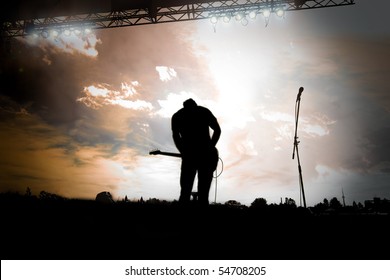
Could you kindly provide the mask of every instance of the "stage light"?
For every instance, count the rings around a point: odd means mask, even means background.
[[[218,22],[218,18],[216,16],[212,16],[210,19],[210,20],[212,24],[216,24]]]
[[[253,20],[255,19],[257,15],[256,11],[252,11],[250,12],[249,13],[249,18]]]
[[[81,33],[81,31],[79,29],[75,29],[74,32],[75,35],[79,36]]]
[[[41,33],[41,36],[44,38],[48,38],[49,36],[49,32],[47,30],[43,30]]]
[[[242,13],[238,13],[235,15],[235,19],[238,21],[241,21],[243,17],[244,17]]]
[[[51,30],[50,33],[53,38],[57,38],[59,36],[59,32],[56,30]]]
[[[2,23],[2,24],[4,28],[8,28],[12,27],[12,24],[9,22],[6,22]],[[35,27],[34,26],[34,24],[29,22],[27,22],[26,25],[26,30],[27,30],[29,26]]]
[[[65,29],[63,33],[64,35],[69,36],[71,35],[71,31],[69,29]]]
[[[226,23],[229,23],[231,18],[231,16],[230,15],[226,15],[223,17],[223,21]]]
[[[89,34],[93,31],[89,28],[85,28],[84,33],[88,35]]]
[[[276,12],[277,16],[282,17],[284,16],[284,10],[281,8],[279,8]]]
[[[271,13],[272,12],[268,9],[264,9],[266,10],[263,10],[263,16],[267,18],[269,18]]]
[[[272,12],[274,13],[279,17],[284,17],[286,11],[282,5],[276,7],[266,6],[260,9],[256,8],[246,9],[242,9],[222,14],[217,14],[209,15],[209,18],[212,24],[213,24],[214,30],[216,25],[219,20],[223,21],[225,23],[229,23],[232,17],[237,21],[241,22],[242,26],[247,26],[250,20],[255,20],[258,14],[262,14],[267,27],[270,20]]]

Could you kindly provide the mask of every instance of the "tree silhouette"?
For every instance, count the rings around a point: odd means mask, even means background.
[[[328,199],[324,198],[323,203],[325,208],[329,208],[329,203]]]
[[[39,195],[39,199],[41,200],[45,200],[60,201],[65,200],[65,198],[59,195],[51,193],[45,191],[41,191]]]
[[[290,198],[286,198],[285,203],[287,205],[292,207],[296,207],[296,203],[294,199]]]
[[[330,202],[329,206],[334,209],[338,209],[342,207],[342,205],[340,201],[335,197],[333,197],[330,201]]]
[[[251,207],[254,208],[265,208],[267,205],[267,200],[264,198],[257,198],[251,203]]]
[[[225,202],[225,206],[226,205],[230,207],[238,207],[236,208],[242,207],[242,204],[239,202],[235,200],[229,200]]]
[[[32,196],[32,193],[30,188],[28,186],[25,193],[25,196],[30,197]]]

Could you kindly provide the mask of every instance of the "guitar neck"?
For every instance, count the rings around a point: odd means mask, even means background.
[[[182,155],[179,153],[168,152],[164,152],[159,150],[157,150],[149,152],[150,155],[162,155],[174,157],[182,158]],[[218,162],[218,151],[215,147],[214,151],[215,157]]]
[[[160,152],[157,154],[168,156],[181,158],[182,157],[180,153],[163,152],[162,152]]]

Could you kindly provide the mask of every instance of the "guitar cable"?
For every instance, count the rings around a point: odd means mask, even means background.
[[[217,166],[215,170],[215,176],[213,175],[214,180],[215,178],[215,195],[214,204],[216,204],[217,190],[217,178],[222,174],[223,170],[223,161],[219,156],[219,161],[220,161],[222,166],[221,167],[221,171],[218,173],[217,174],[218,164],[217,162]]]

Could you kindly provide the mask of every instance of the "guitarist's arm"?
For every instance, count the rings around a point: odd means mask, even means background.
[[[219,124],[216,118],[214,117],[213,116],[211,123],[210,121],[210,126],[213,130],[213,134],[211,140],[211,144],[215,147],[220,137],[221,133],[221,129]]]
[[[182,146],[182,140],[179,132],[175,131],[172,131],[172,136],[175,144],[180,153],[184,152],[183,151]]]
[[[171,121],[172,137],[175,145],[181,154],[183,153],[183,145],[181,136],[179,132],[178,125],[179,120],[178,119],[177,113],[173,115]]]

